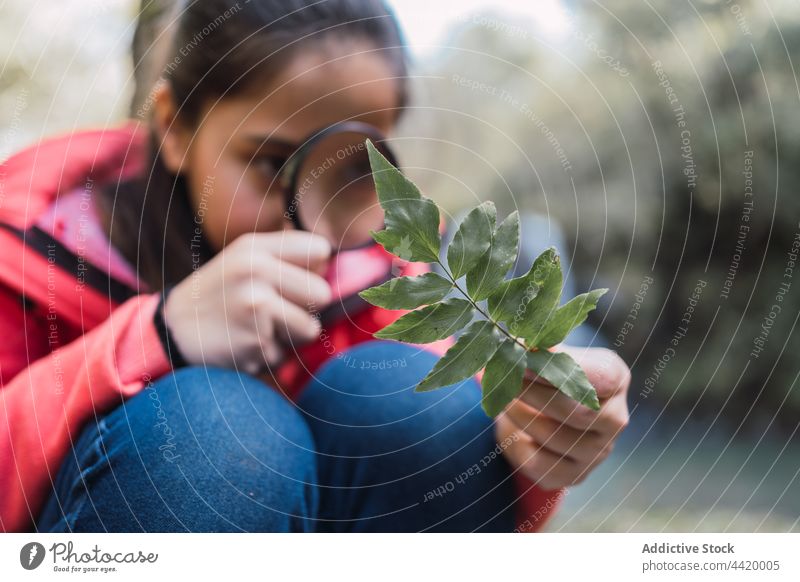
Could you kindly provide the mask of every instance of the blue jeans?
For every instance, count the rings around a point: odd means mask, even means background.
[[[430,393],[414,393],[413,388],[437,359],[428,352],[397,343],[369,342],[328,361],[304,390],[295,405],[254,377],[221,368],[188,367],[163,377],[84,430],[61,467],[53,491],[37,522],[37,530],[53,532],[152,531],[306,531],[343,532],[479,531],[508,532],[514,528],[510,469],[501,454],[484,461],[496,445],[492,422],[480,409],[480,390],[474,379]]]

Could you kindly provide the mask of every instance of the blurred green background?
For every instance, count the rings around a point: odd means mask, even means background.
[[[398,0],[393,2],[412,46],[413,102],[395,139],[406,171],[451,213],[491,198],[504,214],[514,209],[542,214],[541,228],[564,235],[563,255],[578,289],[611,288],[593,318],[594,344],[617,348],[634,372],[630,398],[632,422],[611,458],[584,483],[570,490],[549,531],[800,531],[800,390],[797,383],[800,372],[800,267],[788,272],[800,235],[800,15],[796,2],[757,0],[605,0],[601,2],[444,2],[440,4]],[[128,51],[138,4],[124,0],[65,0],[57,5],[16,0],[3,2],[0,23],[0,159],[47,134],[116,123],[128,115],[133,87]]]

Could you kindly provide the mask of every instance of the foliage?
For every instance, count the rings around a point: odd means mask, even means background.
[[[560,307],[563,279],[559,256],[553,247],[542,253],[525,275],[507,281],[505,276],[518,255],[519,221],[516,211],[497,226],[495,204],[486,202],[471,210],[461,223],[446,251],[446,266],[440,259],[440,209],[367,141],[367,145],[378,196],[385,215],[385,229],[372,235],[389,253],[417,261],[440,264],[446,276],[430,273],[414,277],[399,277],[362,292],[361,297],[380,308],[412,310],[375,334],[376,338],[423,344],[443,339],[467,328],[418,385],[416,391],[427,391],[458,383],[473,376],[484,368],[482,407],[489,416],[497,416],[522,390],[525,370],[529,369],[571,398],[595,410],[600,409],[596,392],[578,364],[566,353],[550,353],[547,349],[561,342],[573,328],[581,324],[607,289],[582,294]],[[446,298],[454,289],[464,298]],[[458,282],[466,275],[466,289]],[[478,303],[486,298],[487,310]]]

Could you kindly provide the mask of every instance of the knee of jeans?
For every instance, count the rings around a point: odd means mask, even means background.
[[[478,441],[485,443],[493,440],[492,421],[481,409],[481,388],[473,378],[454,385],[429,392],[415,392],[414,387],[427,374],[438,358],[434,353],[411,346],[390,342],[368,342],[345,352],[340,357],[324,366],[309,385],[298,402],[299,407],[313,419],[312,429],[316,432],[343,430],[362,443],[362,454],[378,454],[416,445],[438,456],[442,454],[442,446],[449,448],[460,442],[461,446]]]
[[[293,404],[264,383],[251,376],[226,369],[209,367],[186,367],[178,370],[154,382],[106,419],[107,433],[129,433],[134,440],[138,454],[180,465],[188,469],[209,464],[232,478],[256,479],[274,471],[300,479],[309,478],[314,456],[313,438],[305,421]]]
[[[329,359],[316,373],[310,385],[317,384],[332,386],[347,394],[371,396],[378,394],[389,394],[412,387],[433,367],[439,357],[426,348],[388,341],[368,341],[344,351]]]

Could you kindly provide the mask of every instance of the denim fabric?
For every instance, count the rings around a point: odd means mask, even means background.
[[[221,368],[185,367],[163,377],[101,419],[89,423],[61,466],[51,495],[37,522],[37,530],[54,532],[143,531],[381,531],[512,531],[512,482],[508,465],[501,455],[491,454],[496,445],[492,422],[480,408],[480,388],[474,380],[427,393],[414,393],[414,386],[432,366],[437,357],[413,347],[389,342],[369,342],[347,351],[325,364],[294,404],[253,377]]]

